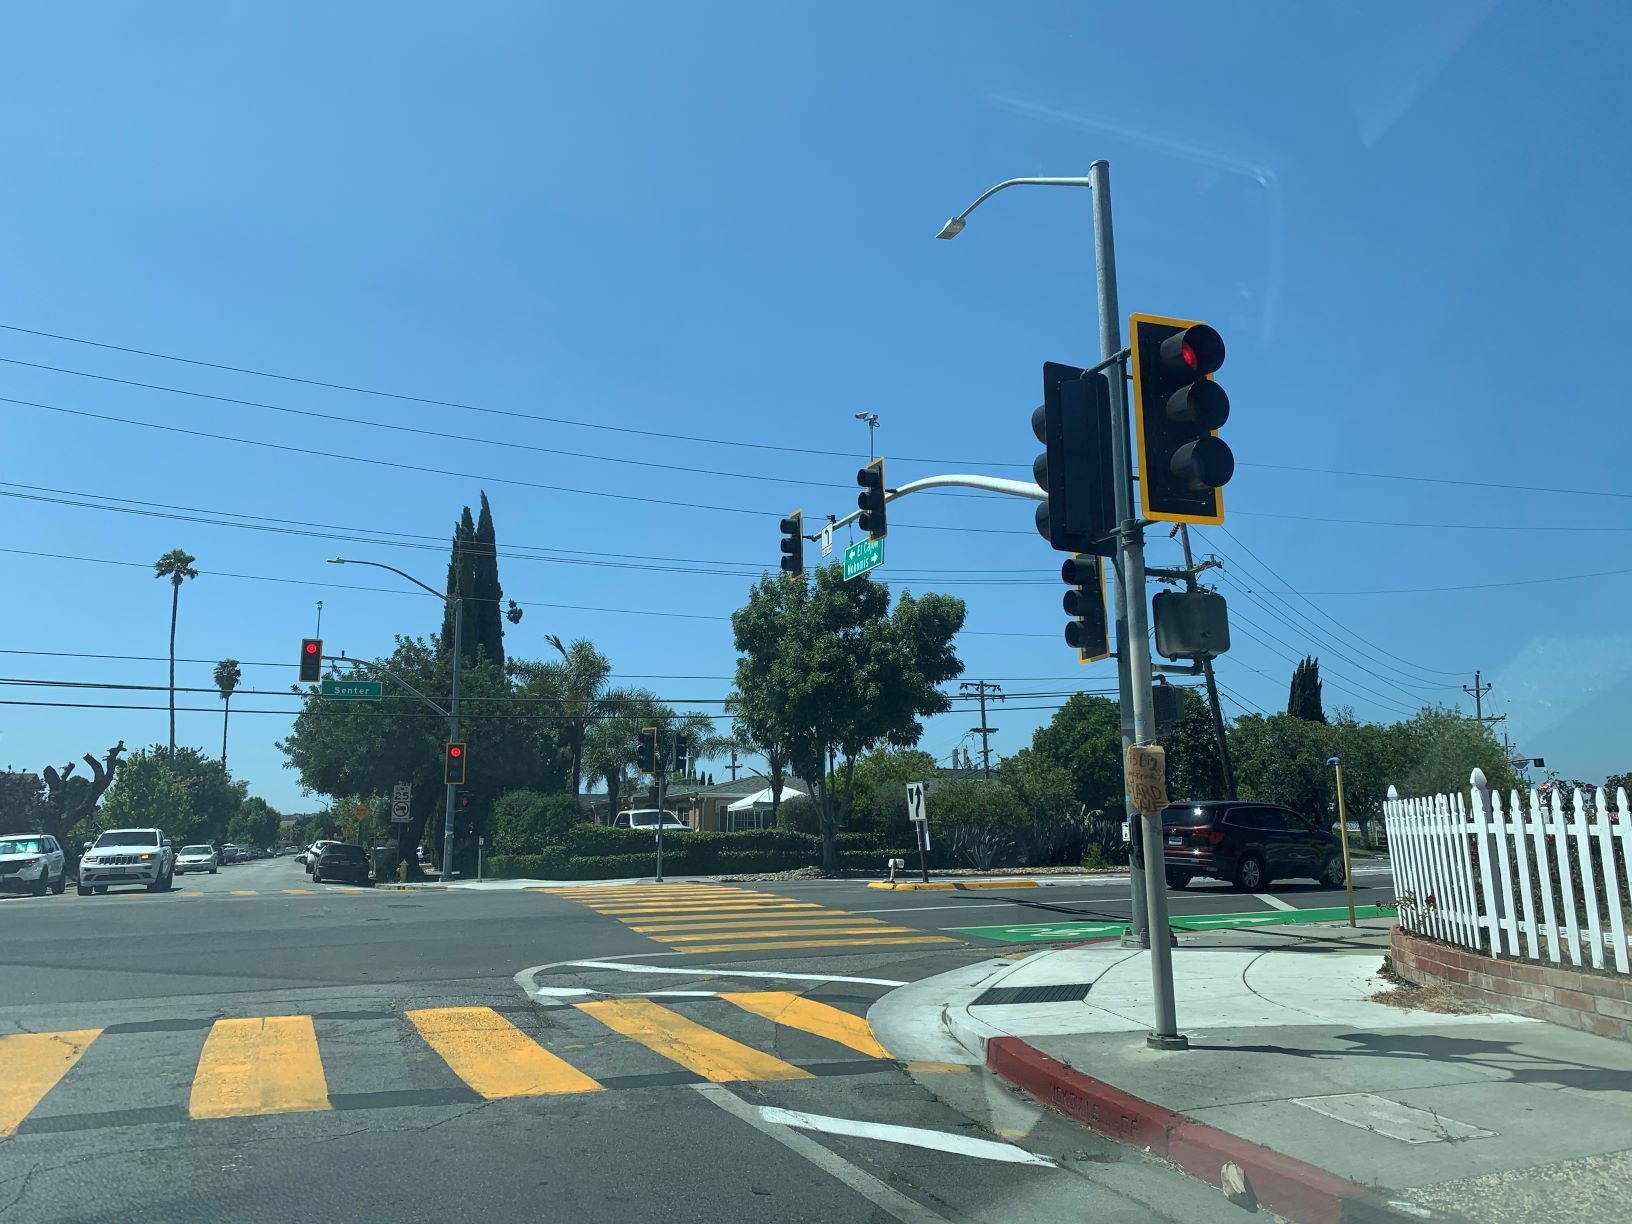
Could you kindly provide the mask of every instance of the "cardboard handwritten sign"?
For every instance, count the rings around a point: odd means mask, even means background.
[[[1156,745],[1143,746],[1136,745],[1128,747],[1125,768],[1125,783],[1132,806],[1142,814],[1158,813],[1168,805],[1165,772],[1165,749]]]

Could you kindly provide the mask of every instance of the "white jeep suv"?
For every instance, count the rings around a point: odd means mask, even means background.
[[[103,832],[86,851],[80,862],[77,892],[80,896],[105,893],[111,884],[143,884],[151,892],[166,891],[170,888],[175,866],[174,849],[170,839],[158,828],[116,829]]]

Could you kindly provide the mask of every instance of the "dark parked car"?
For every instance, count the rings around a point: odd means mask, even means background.
[[[1184,888],[1197,875],[1227,880],[1244,891],[1260,891],[1276,878],[1307,878],[1339,888],[1345,880],[1341,845],[1335,835],[1322,828],[1319,823],[1283,806],[1245,801],[1206,801],[1168,806],[1163,813],[1166,879],[1170,888]]]
[[[370,863],[366,852],[362,846],[348,843],[330,842],[323,847],[314,864],[312,874],[312,882],[351,882],[365,885],[369,883]]]

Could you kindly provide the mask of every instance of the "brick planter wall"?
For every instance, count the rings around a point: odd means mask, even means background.
[[[1394,972],[1415,985],[1443,985],[1464,999],[1491,1010],[1510,1012],[1609,1037],[1632,1041],[1632,977],[1535,962],[1498,959],[1411,933],[1396,925],[1391,932],[1391,953]]]

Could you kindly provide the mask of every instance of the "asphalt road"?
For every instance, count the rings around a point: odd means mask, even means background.
[[[1143,1156],[1031,1109],[1021,1146],[997,1136],[982,1103],[1029,1110],[979,1072],[937,1072],[890,1061],[861,1017],[892,986],[1014,948],[955,929],[1095,920],[1127,914],[1127,884],[1101,882],[984,893],[887,893],[853,881],[521,891],[363,889],[312,884],[287,857],[180,878],[172,891],[0,900],[0,1221],[435,1220],[476,1211],[491,1219],[888,1221],[1245,1220],[1244,1214]],[[1255,899],[1199,884],[1173,897],[1176,912],[1251,913],[1334,903],[1331,891],[1290,885]],[[1386,876],[1371,876],[1362,895],[1387,895]]]

